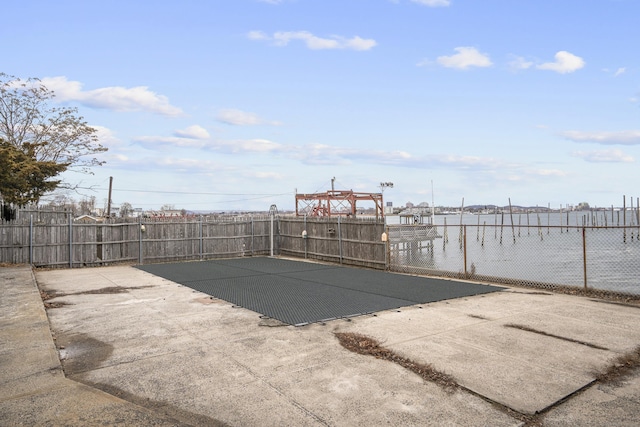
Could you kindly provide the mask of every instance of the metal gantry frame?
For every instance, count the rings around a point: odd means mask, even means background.
[[[357,216],[357,201],[369,201],[374,203],[376,218],[384,218],[383,201],[383,197],[382,193],[373,193],[355,192],[351,190],[332,190],[322,193],[300,194],[296,194],[296,216],[322,217],[341,216]]]

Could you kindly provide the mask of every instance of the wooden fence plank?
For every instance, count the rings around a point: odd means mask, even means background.
[[[0,262],[23,264],[31,262],[34,266],[47,267],[83,267],[126,262],[135,263],[142,259],[142,263],[262,255],[270,255],[272,240],[272,222],[269,216],[252,217],[243,216],[218,220],[211,220],[202,218],[149,220],[145,219],[126,222],[86,223],[69,223],[68,216],[66,222],[8,223],[0,223]],[[273,223],[273,246],[276,256],[280,254],[378,268],[384,268],[384,245],[378,240],[385,225],[378,222],[325,218],[306,219],[297,217],[275,217]],[[304,239],[301,232],[306,228],[308,237]],[[28,259],[31,252],[34,259]]]

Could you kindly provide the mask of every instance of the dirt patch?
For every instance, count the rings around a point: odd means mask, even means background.
[[[259,321],[258,326],[271,327],[278,327],[289,326],[289,325],[276,319],[265,317],[267,318],[261,318],[260,323]]]
[[[60,308],[69,304],[62,302],[44,302],[44,306],[47,310],[48,309]]]
[[[204,305],[219,304],[220,302],[220,300],[213,298],[215,297],[210,297],[206,296],[208,297],[202,297],[194,299],[193,301]]]
[[[533,333],[558,339],[569,342],[575,343],[596,349],[601,350],[609,351],[609,349],[598,345],[587,342],[574,339],[553,334],[531,328],[523,325],[511,324],[505,324],[504,327],[507,327],[517,329],[524,331]]]
[[[360,354],[373,356],[379,359],[387,360],[397,364],[415,373],[425,380],[435,383],[442,387],[448,392],[452,392],[459,388],[458,384],[452,376],[438,371],[433,366],[416,362],[397,354],[391,350],[381,346],[377,340],[360,334],[352,333],[334,333],[341,345],[348,350]]]
[[[572,287],[556,285],[549,288],[550,291],[557,294],[561,294],[579,296],[602,299],[607,301],[623,303],[636,306],[640,306],[640,295],[633,295],[612,291],[589,288],[584,288]]]
[[[63,306],[67,305],[67,303],[61,302],[50,302],[47,300],[49,300],[58,296],[54,292],[53,294],[49,293],[46,291],[40,290],[40,295],[46,309],[59,308]]]
[[[85,334],[79,333],[78,334],[62,335],[57,335],[55,339],[56,346],[59,352],[59,356],[62,364],[63,370],[67,376],[96,369],[102,366],[102,363],[109,358],[113,351],[112,345],[93,338]]]
[[[122,286],[107,287],[98,289],[79,292],[67,294],[64,296],[71,295],[80,295],[103,294],[114,294],[127,293],[131,290],[150,288],[154,286],[148,285],[149,286],[129,287],[120,287]]]
[[[630,374],[639,368],[640,368],[640,345],[631,352],[616,358],[610,366],[601,373],[596,374],[596,378],[599,382],[611,384],[616,384],[622,381]]]
[[[40,289],[40,294],[41,298],[45,303],[45,307],[50,308],[57,308],[68,304],[62,302],[46,302],[49,300],[54,298],[77,295],[88,295],[111,294],[116,294],[127,293],[132,290],[154,287],[150,285],[149,286],[127,287],[116,286],[78,292],[72,293],[60,293],[55,290],[46,290]]]
[[[473,318],[483,320],[491,320],[483,316],[479,315],[472,314],[468,314],[467,316]]]
[[[553,295],[552,293],[539,291],[533,291],[529,292],[523,291],[516,291],[510,290],[512,291],[506,291],[504,292],[517,294],[534,295],[544,295],[548,296]]]
[[[610,300],[612,301],[599,299],[596,300],[592,299],[591,301],[598,303],[605,304],[616,305],[620,306],[636,308],[640,308],[640,301],[620,301]]]
[[[50,300],[48,299],[54,298],[57,296],[54,291],[48,292],[41,289],[40,292],[40,296],[43,301]]]

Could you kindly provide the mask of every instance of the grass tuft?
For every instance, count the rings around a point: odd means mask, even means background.
[[[620,356],[614,360],[610,366],[602,372],[596,375],[596,378],[599,382],[611,384],[615,384],[623,380],[640,367],[640,345],[631,352]]]
[[[448,392],[452,392],[458,389],[459,385],[452,376],[441,372],[435,369],[432,365],[419,363],[397,354],[391,350],[384,347],[376,340],[361,334],[351,333],[335,333],[335,335],[343,347],[353,352],[364,355],[368,355],[395,363],[415,373],[425,380],[435,383],[442,387]]]

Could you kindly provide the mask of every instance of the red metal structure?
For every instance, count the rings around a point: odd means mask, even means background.
[[[383,201],[382,193],[360,193],[349,190],[331,190],[323,193],[301,194],[296,194],[296,216],[326,217],[337,216],[355,216],[357,212],[355,204],[359,201],[372,201],[375,205],[375,210],[376,218],[384,218]]]

